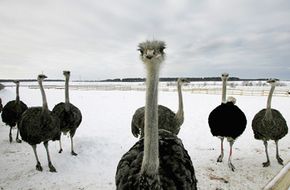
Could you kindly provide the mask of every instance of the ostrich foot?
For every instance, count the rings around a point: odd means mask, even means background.
[[[73,151],[71,151],[71,155],[75,156],[79,155]]]
[[[41,171],[43,170],[41,165],[39,161],[36,166],[36,170]]]
[[[16,141],[18,143],[22,143],[22,140],[21,140],[17,138]]]
[[[276,157],[279,164],[282,165],[283,165],[283,159],[280,157],[278,156]]]
[[[53,163],[49,163],[49,166],[50,170],[48,171],[53,172],[57,172],[55,168],[52,164]]]
[[[222,154],[218,157],[217,162],[222,162],[223,156]]]
[[[60,149],[58,153],[62,153],[63,149]]]
[[[228,162],[228,165],[230,169],[231,169],[234,173],[235,169],[234,165],[230,162]]]
[[[265,162],[263,163],[263,167],[267,167],[270,166],[270,161]]]

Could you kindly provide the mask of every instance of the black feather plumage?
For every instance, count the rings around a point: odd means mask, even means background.
[[[235,139],[243,133],[246,127],[247,121],[245,114],[235,105],[231,102],[226,102],[228,103],[223,103],[215,108],[210,114],[208,120],[211,132],[213,136],[228,137]]]
[[[179,133],[180,127],[178,124],[176,117],[176,114],[168,108],[162,105],[158,105],[158,127],[159,129],[163,129],[171,132],[176,135]],[[131,125],[131,131],[134,136],[137,137],[140,135],[142,138],[144,135],[144,122],[145,110],[145,106],[138,108],[135,112],[132,118]]]
[[[174,134],[159,130],[159,161],[160,159],[159,172],[160,184],[156,181],[156,189],[177,190],[193,190],[197,189],[197,180],[196,180],[194,168],[189,155],[185,149],[183,145],[181,140]],[[142,183],[142,179],[145,176],[141,176],[140,173],[143,157],[144,142],[142,138],[122,157],[117,167],[116,182],[117,190],[127,190],[148,189],[145,184]],[[150,184],[151,189],[155,185]]]
[[[276,141],[284,137],[288,132],[288,127],[286,121],[282,115],[279,111],[275,109],[271,109],[272,117],[273,118],[269,120],[265,119],[266,109],[262,109],[262,110],[258,112],[255,116],[252,121],[252,127],[254,134],[255,139],[262,140],[274,140]]]
[[[3,107],[2,103],[2,99],[0,97],[0,114],[2,111]]]
[[[57,116],[52,113],[52,112],[48,110],[44,111],[42,107],[32,107],[23,113],[20,123],[19,127],[20,133],[21,136],[24,141],[31,145],[35,145],[40,143],[43,142],[51,140],[58,140],[58,138],[60,134],[60,122]]]
[[[1,118],[2,116],[2,120],[5,124],[10,126],[11,127],[17,126],[16,125],[18,121],[19,123],[22,114],[24,114],[22,113],[28,109],[28,108],[26,104],[21,101],[20,100],[18,104],[16,100],[12,100],[14,101],[9,101],[3,108]]]
[[[61,132],[65,133],[69,132],[72,138],[74,135],[76,130],[79,126],[82,120],[82,115],[80,111],[77,107],[70,103],[67,103],[67,109],[66,107],[66,103],[62,102],[61,102],[54,107],[52,111],[60,120],[60,128]]]

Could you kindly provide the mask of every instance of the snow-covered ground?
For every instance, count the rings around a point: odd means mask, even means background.
[[[57,170],[57,174],[49,172],[45,150],[43,145],[38,145],[38,152],[44,171],[40,172],[35,169],[36,161],[31,147],[26,143],[19,144],[14,141],[10,144],[8,140],[9,128],[0,121],[0,189],[6,190],[15,189],[38,189],[58,189],[111,190],[115,189],[114,179],[117,165],[121,157],[137,140],[131,133],[131,119],[136,109],[144,105],[145,97],[145,91],[111,91],[72,89],[70,93],[70,101],[82,110],[83,120],[75,136],[75,151],[79,154],[76,158],[70,155],[70,138],[62,138],[64,151],[59,155],[58,150],[58,142],[50,142],[49,145],[52,161]],[[266,105],[267,96],[236,96],[238,106],[243,110],[247,117],[248,123],[246,130],[235,142],[232,162],[237,170],[233,172],[227,167],[227,158],[229,151],[229,144],[225,142],[225,157],[223,163],[217,163],[216,160],[220,152],[220,140],[211,135],[207,121],[209,113],[219,104],[221,99],[220,95],[196,94],[186,90],[183,94],[184,98],[185,120],[179,135],[190,155],[195,168],[199,189],[204,190],[228,189],[241,190],[260,189],[281,170],[282,166],[277,163],[275,156],[275,142],[269,142],[269,151],[271,166],[263,169],[262,164],[265,160],[264,146],[262,142],[254,139],[251,127],[251,122],[255,114]],[[41,98],[39,89],[32,89],[25,87],[20,87],[21,100],[29,106],[41,106]],[[289,97],[274,96],[272,100],[272,107],[278,109],[283,114],[289,125],[290,119],[290,101]],[[159,91],[159,103],[176,111],[178,107],[177,102],[177,93],[170,91]],[[51,88],[46,90],[50,110],[56,104],[64,100],[64,90]],[[290,161],[290,134],[279,141],[280,155],[286,163]],[[7,87],[0,92],[3,104],[15,98],[15,87]],[[15,140],[16,128],[12,133]]]

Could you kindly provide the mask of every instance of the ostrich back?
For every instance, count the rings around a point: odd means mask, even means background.
[[[164,131],[159,131],[159,171],[160,183],[161,189],[168,190],[193,190],[197,189],[196,185],[197,181],[195,176],[195,172],[190,157],[184,147],[181,140],[175,135]],[[140,187],[140,172],[143,158],[144,142],[142,138],[126,153],[122,157],[117,167],[116,177],[115,179],[117,190],[122,190],[155,189],[151,187]]]
[[[231,102],[226,102],[228,103],[223,103],[215,108],[210,114],[208,120],[211,132],[213,136],[230,137],[234,139],[235,139],[243,133],[246,127],[247,122],[245,114],[236,106]]]
[[[73,137],[77,128],[78,128],[82,120],[82,115],[80,111],[77,107],[70,103],[69,104],[69,108],[67,112],[65,108],[65,103],[61,102],[54,107],[52,111],[60,120],[60,130],[63,132],[70,132],[70,135]]]
[[[59,140],[58,138],[60,135],[60,123],[58,117],[54,115],[51,111],[47,110],[49,111],[43,113],[42,111],[42,107],[32,107],[27,110],[23,113],[22,118],[21,117],[19,128],[22,139],[31,145],[39,144],[39,143],[51,140]]]
[[[254,133],[254,137],[257,139],[262,140],[278,140],[284,137],[288,132],[288,127],[286,121],[282,115],[279,111],[275,109],[271,109],[272,114],[273,118],[272,120],[266,120],[265,117],[266,109],[262,109],[262,110],[258,112],[255,116],[252,121],[252,128]]]
[[[4,107],[2,111],[3,111],[1,117],[2,117],[2,121],[11,127],[17,126],[16,125],[19,121],[23,112],[27,110],[28,108],[26,104],[21,101],[17,104],[15,100],[7,103]]]
[[[180,129],[180,125],[178,125],[178,122],[176,118],[176,114],[168,108],[162,105],[158,105],[158,125],[159,129],[163,129],[172,132],[172,133],[177,135],[178,134]],[[131,130],[132,134],[137,138],[139,134],[142,138],[144,135],[144,121],[145,111],[145,107],[141,107],[136,110],[132,118],[131,125]]]

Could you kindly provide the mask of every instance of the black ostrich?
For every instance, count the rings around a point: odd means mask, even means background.
[[[165,43],[160,41],[147,41],[138,45],[141,53],[141,58],[145,65],[147,70],[146,89],[145,119],[144,132],[144,138],[142,138],[126,153],[122,157],[118,165],[115,180],[117,190],[127,190],[131,189],[142,190],[157,190],[166,189],[193,190],[197,189],[196,185],[197,181],[195,177],[195,172],[190,157],[184,147],[181,140],[174,134],[168,131],[162,129],[158,130],[158,88],[159,72],[160,66],[164,59],[164,53]]]
[[[260,110],[255,116],[252,121],[252,127],[254,134],[254,138],[258,140],[262,140],[264,143],[267,161],[263,163],[263,167],[268,167],[270,164],[270,162],[268,154],[268,148],[267,150],[268,145],[267,141],[270,140],[274,140],[276,144],[276,157],[279,164],[283,165],[283,161],[280,157],[279,154],[278,145],[278,141],[285,136],[288,132],[288,127],[286,121],[282,115],[278,110],[274,109],[271,108],[271,102],[277,79],[271,79],[266,82],[270,83],[271,87],[268,97],[267,106],[267,108],[265,109]]]
[[[65,102],[62,102],[58,104],[53,108],[52,112],[59,117],[60,121],[60,130],[65,134],[69,132],[70,133],[71,143],[71,154],[75,156],[78,155],[74,152],[73,143],[73,137],[82,120],[82,115],[80,111],[77,107],[70,103],[69,98],[69,85],[70,71],[64,71],[63,73],[65,77]],[[59,137],[60,148],[59,153],[63,152],[62,151],[61,141],[61,137]]]
[[[19,81],[13,81],[16,85],[16,100],[10,101],[5,105],[2,111],[2,120],[6,125],[10,126],[9,137],[9,141],[11,144],[12,140],[12,128],[16,126],[17,126],[17,129],[16,142],[21,143],[21,141],[19,138],[19,132],[18,128],[20,119],[23,112],[27,110],[28,108],[26,104],[20,100],[19,93]]]
[[[48,148],[48,140],[59,140],[60,132],[60,123],[58,117],[53,114],[48,108],[46,97],[42,83],[46,76],[41,74],[42,75],[38,75],[38,82],[40,87],[43,103],[42,107],[32,107],[26,110],[23,114],[21,118],[19,128],[22,139],[23,140],[32,146],[36,159],[37,163],[36,168],[37,170],[42,171],[42,167],[39,161],[37,154],[37,149],[36,151],[37,144],[43,143],[45,147],[47,153],[48,165],[50,169],[50,172],[56,172],[56,170],[52,164],[51,161]]]
[[[158,105],[158,124],[159,129],[163,129],[173,133],[177,135],[179,133],[181,125],[183,124],[184,120],[183,100],[182,95],[182,85],[189,82],[188,80],[183,78],[179,78],[177,81],[178,103],[178,111],[175,113],[168,108],[162,105]],[[131,130],[132,134],[136,137],[140,136],[141,139],[144,135],[144,122],[145,106],[138,108],[135,112],[132,118],[131,125]]]
[[[2,99],[0,97],[0,114],[2,111],[3,107],[2,103]]]
[[[226,137],[230,145],[230,152],[228,161],[228,165],[233,172],[235,169],[234,165],[231,162],[232,151],[232,147],[237,137],[239,137],[244,131],[246,127],[247,122],[245,114],[235,105],[236,99],[230,96],[226,102],[226,82],[229,75],[225,72],[221,77],[223,82],[222,99],[222,103],[213,110],[210,114],[208,120],[209,125],[212,135],[221,138],[221,153],[216,162],[222,162],[224,154],[223,147],[223,141]]]

